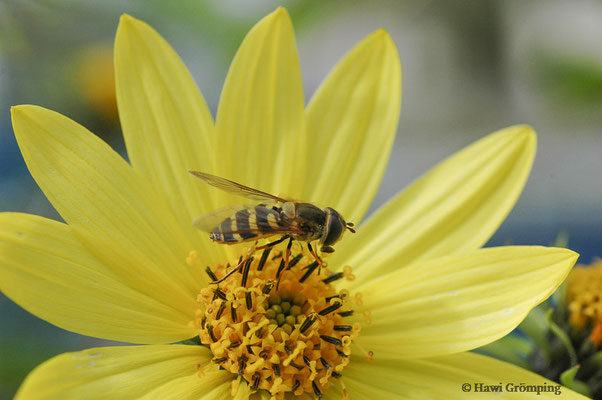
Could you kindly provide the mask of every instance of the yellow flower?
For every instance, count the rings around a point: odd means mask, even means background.
[[[187,170],[202,170],[275,194],[281,193],[336,208],[345,218],[359,224],[377,189],[393,142],[400,104],[401,74],[396,48],[384,29],[371,34],[343,58],[305,108],[291,20],[282,8],[260,21],[247,35],[235,57],[225,83],[215,123],[186,68],[166,42],[146,24],[126,15],[120,22],[115,47],[116,84],[119,112],[131,166],[92,133],[64,116],[36,106],[19,106],[12,109],[14,131],[30,172],[66,223],[15,213],[0,214],[0,288],[9,297],[34,314],[62,328],[87,335],[145,345],[99,348],[57,356],[35,369],[20,387],[17,399],[84,399],[104,398],[211,399],[291,396],[290,392],[329,399],[461,398],[463,382],[544,384],[541,377],[493,359],[465,352],[506,335],[562,282],[578,256],[569,250],[539,247],[506,247],[481,249],[512,207],[526,180],[535,152],[535,135],[528,126],[515,126],[496,132],[452,156],[410,186],[359,227],[357,235],[346,234],[327,263],[333,273],[344,271],[345,279],[326,284],[317,270],[301,283],[311,259],[295,245],[292,253],[301,260],[281,277],[281,286],[264,296],[262,289],[274,278],[280,258],[270,256],[261,272],[258,255],[250,266],[249,289],[238,274],[216,288],[204,268],[223,274],[226,262],[236,263],[245,248],[217,244],[190,225],[194,217],[242,201],[191,178]],[[295,331],[269,322],[268,306]],[[199,335],[203,345],[172,344]],[[536,394],[504,392],[514,398]],[[319,312],[336,305],[340,310]],[[565,397],[579,397],[565,390]]]
[[[112,121],[116,121],[118,116],[117,111],[114,76],[112,60],[112,50],[109,44],[101,43],[82,49],[74,58],[74,64],[70,72],[74,75],[76,92],[85,103],[90,108],[101,117],[108,119]]]
[[[602,341],[602,260],[597,260],[589,266],[579,265],[573,269],[567,280],[567,301],[571,324],[577,330],[581,330],[589,324],[589,327],[595,327],[591,336],[598,346]]]

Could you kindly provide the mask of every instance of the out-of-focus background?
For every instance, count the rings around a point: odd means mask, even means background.
[[[342,55],[371,31],[384,26],[396,42],[403,65],[403,108],[394,150],[373,210],[437,162],[475,140],[499,128],[519,123],[533,124],[538,133],[538,150],[533,171],[518,204],[489,244],[551,244],[561,232],[568,234],[569,247],[581,253],[584,264],[602,254],[602,1],[596,0],[503,0],[452,0],[444,2],[391,0],[363,1],[182,0],[178,1],[133,0],[126,3],[116,0],[1,0],[0,11],[0,211],[19,211],[60,219],[30,177],[16,144],[10,123],[9,106],[31,102],[60,112],[91,129],[124,155],[113,90],[112,45],[119,17],[124,11],[148,22],[172,44],[190,69],[214,114],[228,66],[243,36],[253,24],[280,4],[288,8],[295,26],[307,100]],[[0,293],[0,399],[11,398],[28,371],[41,362],[61,352],[108,344],[107,342],[66,332],[28,314]]]

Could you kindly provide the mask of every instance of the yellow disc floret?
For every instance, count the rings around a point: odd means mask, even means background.
[[[571,318],[571,323],[575,328],[580,329],[589,324],[596,326],[602,319],[602,259],[589,266],[578,266],[573,269],[567,280],[567,300]]]
[[[202,344],[210,348],[214,356],[213,361],[225,369],[242,377],[253,391],[266,390],[274,397],[281,399],[287,391],[299,395],[305,392],[321,397],[324,390],[329,387],[331,378],[340,378],[342,370],[349,362],[352,342],[360,332],[360,323],[351,325],[344,320],[354,313],[350,308],[351,297],[346,289],[337,291],[331,283],[347,275],[352,275],[350,271],[329,274],[325,269],[320,269],[317,261],[302,253],[290,258],[288,264],[280,253],[270,257],[270,249],[266,249],[260,258],[256,259],[252,257],[243,263],[240,274],[235,274],[218,284],[212,284],[202,290],[198,298],[200,309],[194,322]],[[212,270],[208,268],[207,272],[215,283],[232,268],[219,265]]]

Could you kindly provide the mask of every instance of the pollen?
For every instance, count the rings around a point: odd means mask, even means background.
[[[600,329],[599,325],[602,320],[602,260],[598,260],[590,266],[578,266],[573,269],[567,280],[567,300],[572,326],[579,330],[588,327],[599,327],[593,331],[597,332],[596,337],[597,341],[600,342]]]
[[[333,283],[350,275],[349,271],[342,273],[331,273],[325,268],[318,268],[318,264],[309,253],[292,254],[287,257],[268,248],[264,250],[260,257],[251,257],[246,261],[242,260],[240,270],[218,284],[213,283],[201,290],[198,297],[199,309],[193,322],[198,332],[201,343],[212,350],[214,363],[245,380],[252,392],[264,390],[271,394],[272,399],[283,399],[288,392],[298,395],[307,393],[321,398],[324,391],[337,379],[341,378],[343,369],[349,362],[352,342],[359,334],[361,327],[359,322],[352,323],[348,321],[355,301],[346,289],[338,290]],[[212,282],[217,282],[233,269],[228,264],[205,269]]]

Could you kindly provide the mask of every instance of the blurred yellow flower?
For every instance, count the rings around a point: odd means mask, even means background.
[[[598,260],[590,266],[579,265],[577,268],[573,269],[567,280],[567,300],[571,323],[576,330],[582,330],[588,322],[591,326],[602,325],[602,260]],[[598,345],[602,342],[602,338],[600,338],[600,333],[596,331]]]
[[[101,43],[93,46],[87,47],[76,54],[70,72],[73,74],[75,89],[88,106],[100,115],[111,120],[117,120],[117,110],[115,88],[115,79],[114,75],[112,49],[110,45],[105,43]]]
[[[34,314],[58,326],[81,334],[145,345],[99,348],[57,356],[35,369],[22,384],[16,399],[146,398],[203,399],[316,396],[328,399],[463,398],[463,382],[543,384],[543,378],[511,365],[467,352],[507,334],[563,281],[578,256],[568,249],[512,246],[480,250],[511,209],[527,179],[535,151],[535,134],[528,126],[514,126],[492,134],[450,157],[402,192],[340,243],[328,263],[335,275],[312,273],[308,255],[294,247],[295,266],[283,274],[280,288],[271,287],[281,255],[251,262],[248,280],[235,275],[218,287],[210,284],[214,274],[223,274],[226,263],[234,263],[246,249],[215,244],[190,225],[194,217],[240,201],[194,180],[187,170],[206,171],[265,191],[332,206],[350,220],[359,224],[376,192],[394,139],[400,105],[401,73],[396,47],[383,29],[368,36],[344,57],[304,109],[304,97],[291,20],[281,7],[261,21],[248,33],[235,57],[225,83],[215,123],[186,68],[169,45],[151,27],[127,15],[121,18],[115,46],[116,90],[120,117],[131,165],[89,131],[64,116],[36,106],[19,106],[12,108],[14,131],[32,176],[67,223],[16,213],[0,214],[0,288],[9,297]],[[514,398],[535,396],[535,393],[503,393]],[[200,343],[169,344],[199,336]],[[563,388],[564,399],[580,397]]]

